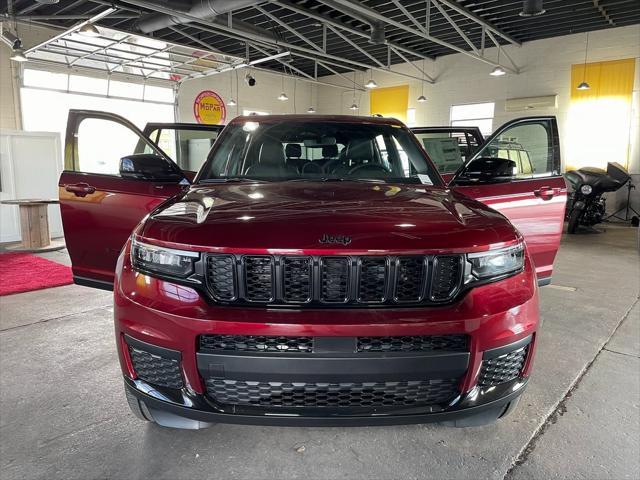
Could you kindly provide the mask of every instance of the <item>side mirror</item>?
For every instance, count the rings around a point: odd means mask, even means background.
[[[134,154],[123,157],[120,161],[119,172],[121,177],[129,179],[162,182],[180,182],[185,178],[182,172],[164,158],[154,154],[148,154],[143,153],[139,154]]]
[[[480,157],[470,162],[456,180],[457,183],[471,184],[480,183],[498,183],[511,181],[515,176],[517,167],[515,161],[501,158],[487,157]]]

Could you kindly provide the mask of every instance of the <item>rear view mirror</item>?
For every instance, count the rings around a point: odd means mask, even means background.
[[[180,182],[185,178],[182,172],[166,160],[158,155],[141,153],[142,154],[134,154],[123,157],[120,161],[119,173],[122,178],[161,182]]]
[[[495,183],[511,181],[515,176],[517,168],[515,161],[501,158],[487,157],[479,157],[470,162],[456,180],[456,183]]]

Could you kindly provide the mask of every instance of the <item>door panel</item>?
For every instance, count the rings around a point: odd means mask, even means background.
[[[456,175],[450,184],[454,190],[481,201],[504,214],[518,229],[524,237],[534,262],[539,283],[548,283],[552,274],[553,262],[558,250],[562,233],[567,194],[564,178],[560,174],[560,153],[556,117],[529,117],[512,121],[499,128],[468,161],[466,166],[476,158],[485,157],[516,159],[516,170],[514,180],[502,183],[464,184],[460,181],[464,169]]]
[[[105,112],[77,111],[72,110],[69,114],[65,150],[65,169],[59,180],[59,198],[67,248],[71,259],[75,283],[102,288],[112,288],[115,266],[120,250],[140,220],[164,200],[182,191],[183,185],[177,182],[167,183],[121,178],[118,173],[119,157],[133,153],[138,143],[142,142],[163,161],[170,162],[161,150],[151,142],[133,125],[125,119]]]

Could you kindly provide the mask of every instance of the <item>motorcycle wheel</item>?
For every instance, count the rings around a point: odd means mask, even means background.
[[[575,234],[578,228],[579,224],[579,220],[582,213],[582,210],[578,210],[574,209],[571,213],[569,218],[567,232],[570,234]]]

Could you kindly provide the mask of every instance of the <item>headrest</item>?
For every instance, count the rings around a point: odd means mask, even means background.
[[[355,162],[372,161],[374,157],[373,152],[373,145],[371,139],[354,139],[347,147],[346,158]]]
[[[326,145],[322,147],[322,154],[323,158],[330,158],[337,157],[338,153],[338,148],[336,144],[332,144],[334,145]]]
[[[270,139],[266,139],[263,143],[261,147],[259,158],[259,164],[274,165],[284,164],[285,160],[282,144],[276,140]]]
[[[287,158],[300,158],[302,154],[302,151],[301,146],[302,145],[290,143],[292,144],[287,144],[285,148],[285,153]]]

